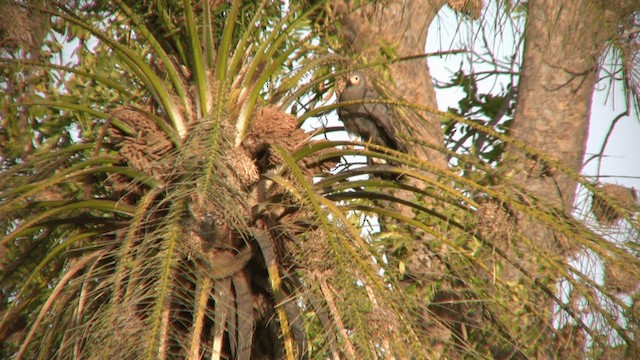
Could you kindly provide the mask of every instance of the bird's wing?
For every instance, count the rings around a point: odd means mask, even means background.
[[[371,119],[374,123],[381,131],[385,137],[389,140],[389,146],[397,148],[398,144],[397,140],[395,138],[395,131],[393,127],[392,120],[387,107],[386,104],[380,103],[365,103],[363,106]],[[365,94],[365,99],[381,99],[376,92],[370,90]]]

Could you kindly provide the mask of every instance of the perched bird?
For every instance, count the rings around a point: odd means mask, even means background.
[[[360,103],[356,104],[345,105],[338,108],[338,114],[346,129],[350,133],[360,137],[364,141],[369,142],[376,145],[383,146],[402,152],[406,152],[404,146],[396,139],[391,117],[386,104],[380,103]],[[350,74],[346,87],[339,97],[339,102],[367,99],[380,99],[379,95],[374,91],[367,88],[366,78],[363,73],[356,71]]]

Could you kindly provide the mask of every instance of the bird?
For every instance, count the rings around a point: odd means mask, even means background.
[[[356,104],[342,105],[338,110],[338,116],[343,123],[346,129],[351,134],[360,137],[363,141],[402,152],[407,152],[402,143],[396,138],[391,116],[385,103],[358,103]],[[350,74],[345,88],[339,96],[339,101],[342,102],[367,99],[380,99],[378,93],[373,90],[367,88],[367,81],[365,75],[359,71],[355,71]]]

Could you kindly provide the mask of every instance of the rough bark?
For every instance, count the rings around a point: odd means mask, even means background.
[[[613,25],[609,18],[615,14],[589,1],[537,0],[529,2],[529,8],[522,75],[520,79],[518,103],[511,132],[512,136],[532,147],[552,156],[563,165],[576,172],[580,171],[586,143],[591,100],[597,75],[597,64]],[[527,188],[551,203],[562,208],[566,212],[570,212],[573,204],[575,181],[554,171],[553,176],[534,176],[530,173],[523,181]]]
[[[523,66],[519,86],[518,101],[510,136],[543,153],[575,173],[580,173],[586,143],[592,96],[597,79],[598,62],[608,40],[613,33],[615,23],[629,8],[618,2],[573,1],[565,0],[534,0],[528,2],[528,12],[526,28]],[[576,182],[570,176],[539,159],[524,155],[516,146],[511,145],[506,149],[516,164],[517,174],[514,178],[534,197],[544,204],[570,216],[575,198]],[[504,249],[509,256],[518,259],[517,264],[529,274],[524,273],[512,266],[505,266],[503,276],[514,281],[527,277],[533,279],[547,279],[549,291],[553,292],[555,274],[541,272],[536,263],[537,253],[541,251],[563,257],[567,253],[556,239],[553,231],[539,220],[523,217],[518,220],[518,226],[522,234],[531,240],[531,244],[517,243],[518,250]],[[551,319],[551,299],[541,291],[532,290],[532,304],[537,304],[536,312],[544,318]],[[542,348],[549,347],[548,337],[550,322],[531,326],[530,330]],[[543,358],[549,355],[538,353]]]

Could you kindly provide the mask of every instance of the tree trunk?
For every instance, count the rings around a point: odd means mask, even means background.
[[[598,62],[608,39],[613,34],[615,23],[620,17],[624,7],[610,2],[605,8],[599,1],[534,0],[528,2],[528,7],[523,66],[518,89],[518,99],[513,124],[510,130],[511,137],[546,155],[574,173],[580,173],[585,150],[592,97],[597,79]],[[531,243],[518,242],[515,246],[518,250],[510,248],[503,249],[526,273],[509,265],[504,266],[503,275],[506,280],[518,281],[525,277],[532,281],[546,278],[532,287],[532,303],[537,305],[536,313],[550,321],[540,324],[531,324],[529,335],[538,339],[539,349],[551,348],[548,337],[552,314],[552,301],[539,287],[546,286],[551,293],[555,292],[556,275],[549,271],[541,271],[536,259],[541,251],[564,258],[568,255],[556,238],[554,231],[540,220],[525,216],[518,219],[518,228]],[[575,198],[576,183],[571,176],[540,159],[525,155],[511,143],[506,150],[516,162],[517,171],[513,179],[522,185],[532,197],[570,217]],[[538,356],[544,358],[550,355],[539,352]]]
[[[603,8],[585,1],[537,0],[530,1],[525,40],[524,61],[519,87],[518,103],[511,132],[512,137],[553,157],[564,166],[575,172],[580,172],[586,143],[591,100],[597,75],[597,64],[608,36],[612,30],[612,24],[605,19],[606,13]],[[524,173],[523,184],[529,190],[570,214],[574,202],[575,181],[554,171],[551,175],[543,171],[542,176]]]
[[[605,47],[606,41],[614,32],[615,21],[630,9],[619,4],[607,4],[608,11],[601,5],[586,1],[537,0],[529,2],[523,65],[519,86],[517,107],[510,133],[511,137],[545,154],[573,172],[580,172],[585,149],[592,96],[597,78],[597,69],[599,58]],[[509,145],[508,152],[518,160],[516,168],[520,171],[514,176],[530,194],[570,216],[575,198],[575,180],[558,169],[554,169],[542,160],[524,156],[514,145]],[[535,244],[556,253],[560,250],[554,240],[552,232],[530,223],[520,228]]]

